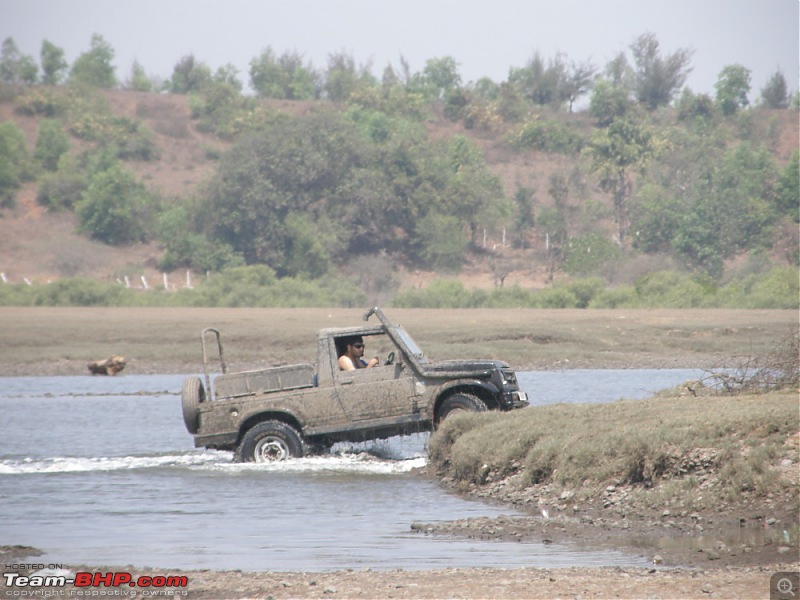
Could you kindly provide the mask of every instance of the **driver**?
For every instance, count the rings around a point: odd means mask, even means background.
[[[365,368],[371,368],[379,364],[378,356],[371,358],[368,362],[363,359],[365,345],[361,336],[356,336],[348,338],[344,341],[345,349],[338,359],[338,363],[341,370],[347,371]]]

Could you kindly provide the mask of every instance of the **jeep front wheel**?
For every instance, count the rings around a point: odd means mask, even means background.
[[[445,399],[439,409],[436,418],[436,426],[438,427],[448,416],[462,412],[483,412],[487,410],[487,406],[482,400],[477,397],[472,395],[459,393],[451,396]]]
[[[265,421],[254,426],[245,433],[236,451],[235,458],[236,462],[274,462],[286,460],[291,457],[301,457],[303,453],[303,445],[299,433],[292,427],[280,421]]]

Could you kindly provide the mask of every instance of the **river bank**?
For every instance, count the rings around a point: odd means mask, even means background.
[[[505,361],[518,371],[571,369],[684,368],[709,369],[730,366],[740,359],[763,355],[799,326],[796,310],[671,309],[607,310],[468,309],[385,309],[388,317],[405,328],[431,359],[497,358]],[[0,307],[0,376],[88,375],[87,363],[119,355],[128,361],[122,374],[146,374],[197,373],[203,368],[199,332],[209,325],[220,329],[229,367],[233,371],[309,362],[316,352],[316,332],[322,328],[362,324],[363,309],[309,309]]]
[[[556,569],[455,568],[418,571],[349,570],[319,573],[193,570],[168,572],[156,565],[147,568],[62,565],[71,572],[129,572],[132,576],[185,575],[187,587],[157,590],[191,598],[537,598],[566,597],[599,598],[769,598],[773,574],[800,570],[797,542],[797,429],[782,440],[792,463],[777,463],[795,487],[703,508],[682,507],[675,489],[662,508],[644,502],[630,485],[610,483],[600,488],[566,490],[547,482],[533,486],[521,481],[522,468],[501,473],[490,468],[476,481],[464,481],[430,467],[417,476],[434,478],[453,492],[526,511],[531,516],[411,524],[414,534],[509,540],[535,544],[570,541],[598,548],[625,548],[649,558],[650,568],[597,567]],[[798,327],[795,311],[479,311],[389,311],[389,316],[404,325],[430,355],[439,358],[490,356],[507,359],[518,370],[542,368],[714,368],[732,365],[733,357],[760,356],[788,332]],[[200,364],[199,330],[208,325],[220,326],[226,341],[226,353],[236,369],[298,362],[313,354],[316,328],[355,324],[363,311],[194,309],[155,311],[136,309],[5,309],[1,309],[0,375],[87,375],[86,362],[116,354],[127,355],[128,364],[123,374],[196,372]],[[37,549],[0,547],[4,563],[27,575],[35,571]],[[1,584],[0,595],[12,597],[33,590]],[[708,457],[700,447],[694,461],[703,469]],[[99,588],[89,592],[130,592],[142,590]]]

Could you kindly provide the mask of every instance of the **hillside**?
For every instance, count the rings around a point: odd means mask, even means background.
[[[60,277],[85,276],[104,280],[127,277],[138,284],[143,275],[151,285],[159,285],[163,275],[155,268],[163,250],[155,243],[115,247],[91,241],[75,232],[76,220],[72,213],[49,213],[36,203],[37,185],[28,181],[16,194],[16,206],[0,212],[0,270],[10,282],[53,280]],[[154,134],[160,159],[151,161],[129,161],[125,164],[142,182],[165,198],[185,197],[197,192],[214,173],[218,163],[214,158],[231,146],[214,135],[200,132],[191,116],[187,96],[109,90],[104,93],[114,115],[143,122]],[[431,119],[425,124],[432,139],[445,139],[457,134],[471,138],[484,152],[489,169],[499,177],[509,197],[520,185],[537,190],[537,207],[552,201],[547,193],[549,176],[553,173],[568,175],[575,169],[575,159],[563,155],[534,151],[511,151],[500,132],[466,128],[440,117]],[[547,271],[543,254],[544,240],[533,239],[534,250],[513,250],[498,238],[486,240],[486,252],[471,257],[458,277],[469,287],[492,287],[496,280],[492,267],[501,261],[508,275],[504,282],[530,288],[544,287],[547,281]],[[780,130],[774,156],[783,164],[798,146],[797,114],[793,111],[777,111],[768,117]],[[0,122],[13,121],[25,134],[30,152],[35,146],[40,118],[17,114],[13,101],[0,102]],[[269,110],[302,115],[313,106],[310,102],[268,101]],[[422,286],[436,277],[435,272],[398,272],[397,277],[404,285]],[[592,125],[588,116],[560,114],[551,116],[562,121],[572,120],[588,130]],[[607,205],[611,202],[592,182],[588,182],[586,195]],[[71,152],[78,153],[89,147],[89,143],[72,137]],[[612,231],[612,223],[607,219],[595,224],[599,230]],[[174,281],[185,277],[184,272],[171,275]]]

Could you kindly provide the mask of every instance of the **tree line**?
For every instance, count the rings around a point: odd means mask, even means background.
[[[481,230],[508,231],[511,243],[524,249],[533,234],[547,241],[543,259],[554,274],[560,270],[576,275],[609,273],[613,266],[637,254],[669,257],[680,267],[719,279],[726,260],[749,251],[755,260],[785,248],[786,261],[797,265],[796,225],[798,221],[798,155],[781,165],[772,151],[781,130],[764,109],[798,110],[798,94],[791,95],[779,70],[762,90],[757,106],[750,104],[750,72],[739,64],[721,70],[713,97],[684,87],[692,63],[690,50],[663,53],[655,36],[645,33],[604,67],[570,61],[561,54],[547,60],[537,54],[500,84],[486,79],[463,84],[453,57],[431,59],[415,74],[403,59],[399,68],[387,66],[380,79],[346,53],[331,54],[326,70],[318,70],[296,53],[277,54],[270,47],[250,62],[250,85],[257,95],[245,95],[236,69],[229,65],[214,70],[190,54],[177,61],[170,79],[158,81],[135,62],[129,78],[120,83],[113,65],[114,50],[99,34],[92,37],[90,49],[69,65],[58,47],[43,41],[40,62],[19,52],[11,37],[3,42],[0,65],[4,99],[13,99],[18,112],[41,118],[35,149],[30,153],[18,128],[8,121],[0,129],[0,202],[9,207],[21,181],[36,179],[39,202],[51,210],[74,210],[83,233],[108,245],[157,240],[165,247],[161,267],[217,271],[243,265],[268,265],[277,276],[317,279],[370,256],[374,275],[395,263],[457,271],[468,253],[480,251]],[[165,199],[136,179],[126,163],[161,159],[155,137],[142,120],[114,117],[99,90],[115,87],[189,95],[194,126],[231,143],[230,150],[208,156],[219,162],[211,183],[191,197]],[[432,115],[496,133],[512,151],[555,153],[571,158],[574,169],[551,176],[546,190],[504,189],[476,144],[465,134],[437,142],[428,136],[424,123]],[[299,118],[267,108],[263,98],[313,101],[310,114]],[[90,151],[71,152],[73,138],[95,143]],[[588,110],[570,117],[577,101],[588,96]],[[613,233],[599,227],[603,222],[614,223]]]

